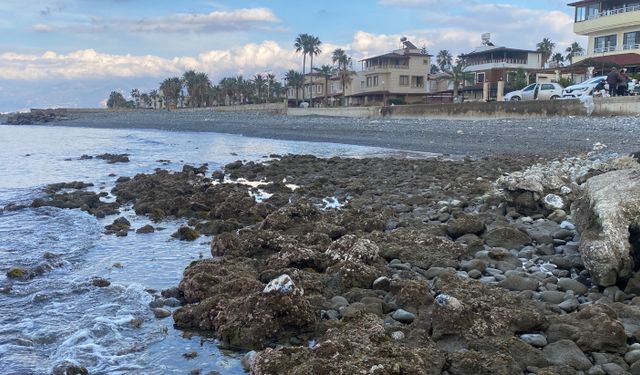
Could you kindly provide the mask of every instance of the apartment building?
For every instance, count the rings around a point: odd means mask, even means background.
[[[640,66],[640,0],[584,0],[567,4],[575,8],[574,33],[588,37],[588,45],[584,52],[573,59],[574,64],[586,59],[591,59],[594,63],[601,62],[608,62],[635,70]]]
[[[353,76],[345,94],[349,105],[367,105],[393,102],[410,104],[415,103],[423,103],[425,98],[427,77],[431,64],[431,56],[406,39],[401,38],[402,48],[384,54],[366,58],[360,61],[361,69]]]

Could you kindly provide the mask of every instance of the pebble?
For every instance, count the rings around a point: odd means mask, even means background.
[[[563,229],[571,231],[575,230],[576,228],[574,224],[570,222],[565,220],[560,223],[560,228]]]
[[[405,336],[404,332],[400,331],[394,331],[391,335],[392,338],[397,341],[403,340],[405,337]]]
[[[468,276],[473,279],[478,279],[482,277],[482,273],[478,270],[474,269],[468,272]]]
[[[374,280],[374,281],[372,285],[373,289],[380,290],[389,291],[391,283],[391,281],[388,277],[384,276],[382,276]]]
[[[171,316],[171,312],[169,310],[162,308],[154,308],[153,311],[155,317],[159,319],[162,319]]]
[[[563,292],[555,291],[547,290],[549,291],[544,291],[540,293],[541,300],[548,303],[555,304],[559,304],[563,302],[566,296],[567,295]]]
[[[332,305],[335,309],[339,309],[341,307],[345,307],[349,305],[349,303],[346,298],[345,298],[341,296],[335,296],[331,298],[331,303]]]
[[[572,297],[568,299],[559,304],[558,303],[558,307],[567,312],[575,311],[574,310],[578,307],[580,303],[579,302],[575,297]]]
[[[103,278],[97,277],[92,280],[92,285],[96,286],[97,287],[106,287],[110,286],[110,281],[107,280]]]
[[[415,319],[416,318],[415,314],[412,313],[408,311],[401,309],[397,309],[392,315],[393,319],[403,323],[408,324],[412,323]]]
[[[170,298],[166,298],[168,299],[164,300],[164,306],[173,307],[177,307],[181,306],[182,303],[177,299],[172,297]]]
[[[608,375],[623,375],[630,374],[622,368],[622,367],[617,364],[613,363],[607,363],[602,365],[602,367],[606,373]]]
[[[499,286],[512,291],[536,290],[538,287],[538,281],[534,279],[515,275],[507,276],[506,279],[499,282]]]
[[[570,278],[560,278],[557,283],[560,288],[566,291],[567,290],[571,290],[575,292],[577,294],[586,294],[588,291],[588,287],[576,280],[574,280]]]
[[[547,345],[547,338],[542,334],[524,334],[520,336],[520,337],[523,341],[533,346],[538,347],[543,347]]]
[[[246,353],[241,360],[241,364],[243,369],[246,371],[250,371],[251,367],[252,364],[255,359],[257,352],[252,350]]]

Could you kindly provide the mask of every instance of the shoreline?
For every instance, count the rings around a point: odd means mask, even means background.
[[[142,111],[102,112],[75,114],[73,119],[43,124],[49,126],[81,127],[111,129],[151,129],[168,131],[207,132],[292,141],[325,142],[448,155],[462,155],[474,157],[502,154],[520,154],[550,156],[571,155],[589,152],[596,143],[607,145],[610,152],[629,153],[640,150],[640,137],[632,137],[639,130],[636,117],[615,117],[607,118],[585,117],[559,117],[524,119],[485,120],[387,119],[308,117],[293,117],[252,113],[234,113],[199,110],[195,111]]]

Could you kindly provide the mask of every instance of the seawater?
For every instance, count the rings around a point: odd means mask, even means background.
[[[0,287],[6,291],[0,294],[0,374],[49,374],[57,364],[67,360],[87,367],[91,374],[184,374],[196,369],[231,374],[243,374],[239,361],[242,354],[222,350],[214,338],[173,329],[172,318],[156,319],[149,306],[152,298],[150,293],[178,285],[185,267],[194,260],[210,257],[209,246],[210,238],[203,237],[192,243],[173,240],[170,236],[183,221],[167,221],[160,224],[164,229],[151,234],[116,237],[103,234],[104,226],[111,223],[117,216],[98,219],[80,210],[45,208],[0,212]],[[234,160],[260,161],[270,154],[310,154],[322,157],[342,156],[352,157],[393,155],[391,150],[338,144],[270,140],[215,133],[168,132],[153,130],[97,129],[76,127],[20,126],[0,125],[0,207],[13,203],[29,204],[47,183],[75,181],[92,182],[94,191],[110,191],[118,177],[152,172],[157,168],[180,170],[184,164],[198,165],[208,162],[210,172]],[[43,264],[50,265],[46,272],[28,281],[15,281],[6,277],[6,271],[13,266],[31,268]],[[130,163],[109,164],[100,159],[80,160],[82,154],[93,155],[105,153],[129,153]],[[134,229],[150,222],[125,207],[121,214],[130,220]],[[112,281],[108,288],[96,288],[90,281],[95,277],[102,277]],[[132,319],[142,319],[142,325],[136,328],[130,323]],[[189,360],[182,354],[195,352],[199,355]]]

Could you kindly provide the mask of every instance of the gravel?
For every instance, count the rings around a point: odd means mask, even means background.
[[[596,143],[607,145],[610,152],[628,153],[640,150],[639,117],[559,117],[520,119],[448,120],[422,119],[361,119],[318,117],[292,117],[250,113],[217,113],[211,110],[171,111],[108,112],[83,114],[74,120],[57,122],[45,126],[76,126],[106,128],[143,128],[176,131],[196,131],[225,133],[256,137],[298,141],[316,141],[379,147],[403,150],[478,157],[495,154],[520,154],[558,156],[590,151]]]

